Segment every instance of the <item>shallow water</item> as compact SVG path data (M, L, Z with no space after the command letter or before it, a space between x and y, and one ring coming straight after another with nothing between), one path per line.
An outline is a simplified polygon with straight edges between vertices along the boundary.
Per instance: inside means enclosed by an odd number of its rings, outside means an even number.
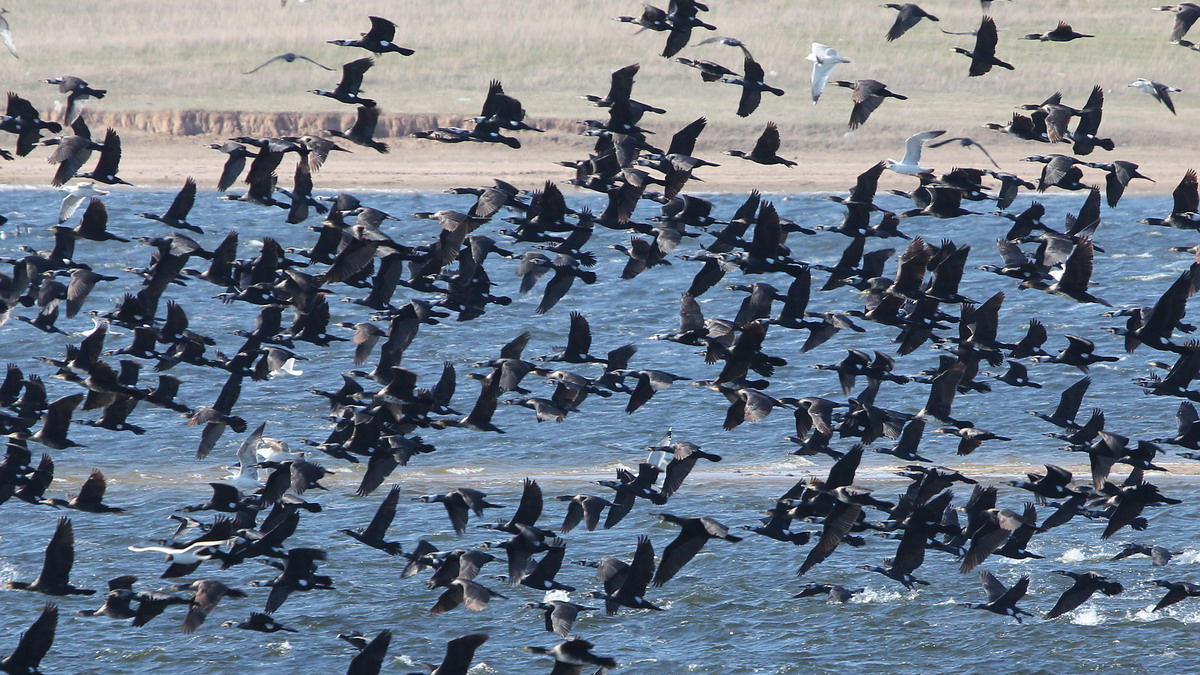
M673 581L648 595L667 611L583 616L574 631L623 664L619 672L673 673L978 672L1001 663L1011 673L1114 672L1188 671L1196 660L1191 640L1200 606L1188 601L1155 614L1146 611L1161 597L1150 578L1191 579L1198 555L1193 536L1199 490L1186 459L1163 458L1172 473L1149 476L1167 495L1188 500L1178 506L1148 510L1150 530L1099 541L1102 524L1075 521L1032 540L1044 560L989 559L983 566L1007 583L1032 574L1030 593L1021 605L1041 616L1069 584L1052 569L1095 570L1125 583L1124 595L1095 598L1067 618L1016 622L955 605L984 599L975 575L958 575L956 560L932 551L919 575L935 585L913 593L856 565L879 563L895 545L871 536L863 549L842 548L799 581L794 573L807 549L752 536L737 544L713 540ZM341 671L352 654L336 632L395 630L384 672L406 672L414 663L440 660L446 640L468 632L490 633L472 672L538 672L551 667L516 648L554 642L537 612L522 607L542 594L495 580L504 565L486 566L479 580L506 595L484 611L425 615L437 596L420 578L398 579L403 561L357 544L336 529L365 526L383 495L353 497L363 467L317 459L338 473L326 479L322 514L305 515L290 545L324 547L337 590L293 594L275 617L301 633L268 635L220 626L262 608L267 589L247 588L249 599L226 599L194 636L181 636L178 607L138 630L121 621L74 617L76 610L99 607L100 598L63 598L57 640L42 668L49 673L241 672L260 665L282 672ZM675 514L709 515L731 526L751 524L798 478L824 475L829 459L789 457L790 410L723 432L725 401L719 394L680 382L628 417L623 396L593 397L561 424L535 424L532 410L502 405L494 420L507 434L485 434L456 429L421 433L439 448L392 475L404 492L391 536L409 549L422 537L441 547L468 547L498 539L479 529L455 537L441 507L408 499L460 485L481 488L510 515L525 476L537 478L546 495L608 492L592 482L638 462L666 428L725 458L719 465L701 463L666 508ZM720 366L706 366L694 348L646 338L675 328L679 296L697 268L683 260L621 282L622 257L602 246L623 241L627 235L600 229L589 246L600 258L596 285L575 284L567 298L545 316L534 315L545 280L528 296L518 296L512 261L489 258L489 275L514 302L471 322L423 326L403 361L430 385L448 359L463 373L524 329L534 333L526 358L563 344L570 310L582 311L591 322L595 354L632 341L640 345L632 366L666 370L695 379L713 378ZM93 466L109 476L108 502L128 509L127 515L72 514L76 537L75 584L101 590L108 578L132 572L143 589L161 587L159 556L125 548L171 533L168 513L205 499L208 482L224 478L241 437L229 432L205 461L192 458L200 433L169 410L139 407L130 418L149 432L139 437L76 426L70 436L87 447L55 452L56 480L48 496L75 490ZM1176 399L1143 395L1132 379L1152 372L1148 362L1169 356L1144 348L1130 357L1105 329L1125 321L1098 317L1102 308L1016 288L1016 282L971 268L998 261L994 243L1010 223L992 215L951 220L909 219L904 232L973 246L961 293L980 301L1004 289L1000 337L1015 341L1032 315L1048 324L1050 352L1065 346L1062 334L1083 335L1121 361L1095 366L1084 408L1104 407L1108 430L1142 440L1173 434ZM1065 453L1026 410L1050 410L1081 373L1069 366L1028 364L1041 391L995 384L993 393L959 395L953 413L1015 440L988 443L967 458L955 457L955 439L926 432L921 454L999 486L1050 461L1086 473L1083 457ZM1195 242L1195 234L1140 226L1136 220L1169 211L1167 198L1126 197L1117 209L1104 208L1093 292L1119 307L1151 304L1192 260L1166 247ZM322 348L299 342L301 376L246 383L235 412L291 444L327 435L326 404L306 389L336 388L351 365L349 342ZM845 331L809 354L798 353L806 332L771 328L764 349L789 361L772 380L773 395L842 397L835 375L808 366L839 360L847 347L893 351L894 328L865 323L864 335ZM202 192L190 219L207 231L196 239L212 248L230 228L241 232L240 257L252 257L262 236L276 237L285 247L310 245L314 234L302 226L285 225L280 211L221 201ZM59 511L12 501L0 507L0 581L33 579ZM8 217L0 255L19 255L18 246L48 249L60 195L46 190L11 188L0 191L0 212ZM242 344L230 331L251 326L259 307L211 299L221 289L196 281L166 292L186 307L194 330L212 336L227 354ZM677 531L650 516L655 509L642 503L614 530L569 534L568 561L632 555L637 535L647 533L660 553ZM121 268L146 265L150 250L136 244L84 242L77 244L76 259L122 279L97 289L84 309L108 309L139 281ZM47 336L14 319L0 329L0 357L47 377L54 371L33 356L59 356L79 335ZM166 227L131 214L166 209L171 193L134 189L107 196L111 230L127 237L164 234ZM364 203L398 215L445 208L467 210L471 197L365 191ZM44 597L0 589L0 654L36 618ZM843 210L820 195L773 195L780 214L806 225L838 224ZM179 398L193 407L212 403L225 373L180 364L173 372L186 380ZM795 258L833 264L849 239L822 233L789 239ZM888 495L903 489L890 457L867 453L856 483ZM843 607L789 597L806 580L868 589ZM1130 539L1188 552L1162 571L1144 558L1107 561ZM884 384L877 403L909 413L924 405L927 386ZM190 578L213 577L240 588L275 571L255 560L224 572L205 566ZM425 243L437 234L431 221L386 222L383 230L404 243ZM719 286L700 298L706 316L732 317L743 296ZM335 321L363 321L362 307L338 301L362 292L339 285L330 299ZM852 288L813 294L812 310L858 308ZM1082 195L1044 196L1050 226L1081 204ZM925 348L898 360L897 373L914 373L935 364L939 352ZM567 564L558 578L584 592L598 587L587 568ZM478 390L463 378L454 405L468 410ZM718 215L729 216L743 196L713 195ZM1002 486L1001 507L1019 508L1028 494ZM549 528L566 510L549 500L540 524ZM76 391L74 385L47 378L50 399ZM91 328L84 314L58 324L68 332ZM603 208L596 197L571 195L570 206ZM787 279L727 277L725 283L768 281L786 289ZM871 240L868 249L905 246L901 240ZM881 206L905 209L900 197L882 196ZM532 379L526 386L547 397L551 388ZM110 350L128 344L126 335L108 338ZM691 252L702 239L685 241L676 254ZM145 364L141 384L153 382L152 364ZM14 234L16 223L32 225L29 234Z

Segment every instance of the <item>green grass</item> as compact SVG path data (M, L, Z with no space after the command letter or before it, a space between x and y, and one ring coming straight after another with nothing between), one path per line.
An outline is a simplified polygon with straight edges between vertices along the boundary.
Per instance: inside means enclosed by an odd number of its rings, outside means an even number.
M937 28L960 31L978 26L979 5L965 0L929 0L922 5L943 20L938 24L923 22L893 44L882 39L895 14L874 1L782 0L713 0L706 20L749 44L773 83L789 92L783 98L768 97L749 120L736 118L737 87L701 83L695 71L657 56L666 37L609 19L641 10L638 2L598 0L411 0L401 3L360 0L321 0L282 7L272 0L208 0L204 2L121 0L83 5L73 0L10 0L8 17L22 59L0 58L0 79L46 109L58 94L36 79L70 72L111 91L108 98L92 105L93 111L207 110L273 112L347 112L349 108L304 92L315 87L331 88L340 76L306 64L274 64L252 76L240 74L276 54L293 50L335 67L366 52L325 44L325 40L356 36L368 27L367 14L379 14L398 22L397 42L418 50L412 58L386 54L366 76L365 89L389 113L477 114L488 80L497 77L534 117L578 120L603 114L575 97L585 93L605 93L610 70L635 62L643 64L633 96L669 109L668 116L646 120L663 135L702 114L711 119L706 143L748 145L767 120L778 121L795 156L807 148L831 150L875 145L898 146L897 137L935 126L995 139L976 127L984 121L1005 121L1016 104L1040 101L1060 89L1067 104L1081 106L1094 83L1108 90L1103 131L1122 144L1172 145L1170 131L1196 128L1197 117L1188 98L1200 69L1200 53L1166 43L1173 16L1127 1L994 2L992 11L1001 29L999 56L1017 65L1016 72L998 70L980 78L966 78L967 60L948 49L973 44L973 37L944 35ZM844 137L850 92L832 87L814 108L808 97L810 64L804 60L812 40L832 44L856 63L839 67L835 78L876 78L911 100L886 102L860 133ZM1140 75L1182 87L1176 119L1149 97L1125 86ZM1017 40L1023 33L1049 30L1062 17L1096 38L1061 44ZM740 70L740 52L716 44L684 49L683 55L714 60ZM692 43L712 34L697 29Z

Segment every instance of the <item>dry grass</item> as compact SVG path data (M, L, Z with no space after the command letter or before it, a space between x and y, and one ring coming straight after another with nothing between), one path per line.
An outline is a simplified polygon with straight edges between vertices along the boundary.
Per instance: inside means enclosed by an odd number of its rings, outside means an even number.
M967 60L949 51L954 45L972 46L973 37L945 35L938 28L963 32L979 25L979 4L962 0L929 0L922 5L942 18L940 24L922 22L894 44L882 39L895 14L870 0L796 0L712 1L706 20L749 43L772 83L788 91L783 98L767 96L758 112L746 121L734 116L739 91L729 85L701 83L693 70L658 57L665 37L609 20L641 9L633 0L525 0L505 3L476 0L411 0L401 3L366 0L320 0L283 7L273 0L217 0L165 3L160 0L116 0L82 10L75 0L9 0L9 18L22 59L0 58L0 79L46 108L57 94L36 79L70 72L112 92L92 107L95 112L185 109L279 112L346 112L348 108L304 91L332 85L339 76L302 63L272 65L254 75L241 74L275 54L293 50L335 67L366 52L325 44L325 40L355 36L366 28L369 13L389 17L400 25L396 41L418 50L414 57L383 56L366 77L366 89L388 113L476 114L489 79L499 78L535 117L573 120L600 114L575 96L606 91L609 71L636 61L643 65L633 95L671 111L646 122L665 136L700 114L711 120L699 151L712 152L750 145L767 119L779 122L784 134L784 155L856 153L877 156L900 153L900 139L922 128L943 127L956 134L970 134L1016 157L1030 147L977 128L983 121L1005 121L1016 104L1039 101L1059 89L1068 104L1081 105L1094 83L1108 90L1103 132L1117 139L1120 157L1151 164L1156 157L1189 151L1200 115L1187 97L1196 87L1200 53L1166 43L1173 16L1153 11L1144 3L1121 1L994 2L992 11L1002 30L998 55L1018 66L1015 72L999 70L981 78L966 78ZM856 60L835 73L840 79L875 78L910 97L907 102L888 101L858 133L846 135L849 92L832 87L815 107L808 102L809 64L804 59L811 41L827 42ZM1141 75L1182 87L1178 118L1126 84ZM1061 44L1017 40L1023 33L1049 30L1061 18L1097 38ZM682 54L740 67L740 52L717 44L686 48ZM694 42L710 35L698 29Z

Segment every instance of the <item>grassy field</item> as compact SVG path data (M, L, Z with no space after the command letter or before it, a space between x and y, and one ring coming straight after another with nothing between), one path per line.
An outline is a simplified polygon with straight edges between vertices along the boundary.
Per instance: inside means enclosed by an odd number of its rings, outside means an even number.
M699 149L709 152L751 144L766 121L775 120L784 132L784 155L804 159L806 152L897 154L901 139L917 130L938 127L973 136L1017 155L1035 150L977 126L986 121L1007 121L1013 108L1062 90L1065 104L1081 106L1094 83L1108 92L1102 133L1116 138L1121 157L1141 162L1194 147L1199 116L1189 100L1200 73L1200 53L1167 43L1173 16L1135 1L994 2L991 11L1002 31L997 55L1017 66L1015 73L999 69L981 78L967 78L967 58L951 53L951 46L972 47L974 38L941 33L976 29L981 14L978 3L961 0L929 0L921 5L942 19L939 23L922 22L895 43L882 39L896 13L871 0L753 0L711 0L705 20L748 43L771 83L789 92L782 98L768 96L750 119L736 118L737 87L701 83L696 71L658 56L666 37L610 20L613 16L640 12L640 4L626 0L524 0L504 3L475 0L411 0L401 3L366 0L319 0L282 6L275 0L218 0L164 3L160 0L113 0L81 11L74 0L10 0L8 17L22 59L0 58L0 79L46 109L58 94L37 79L70 72L110 91L109 97L92 105L93 112L180 110L284 112L347 112L350 108L305 92L311 88L332 88L339 75L302 63L276 63L252 75L241 74L275 55L293 50L333 67L367 52L325 44L326 39L354 37L367 28L369 13L387 17L399 24L397 42L418 50L412 58L386 54L366 76L365 89L387 112L476 115L489 79L502 79L508 92L521 99L532 117L577 120L600 115L576 95L606 92L610 70L635 62L643 64L633 95L670 111L645 123L665 135L701 114L711 121ZM845 134L850 92L832 87L815 107L808 96L810 65L804 58L812 41L825 42L856 61L834 73L840 79L879 79L910 100L886 102L861 131ZM1181 87L1178 117L1127 84L1140 75ZM1018 40L1024 33L1050 30L1060 18L1097 37L1066 44ZM680 55L713 60L740 70L740 51L723 45L692 45ZM714 34L697 29L692 43Z

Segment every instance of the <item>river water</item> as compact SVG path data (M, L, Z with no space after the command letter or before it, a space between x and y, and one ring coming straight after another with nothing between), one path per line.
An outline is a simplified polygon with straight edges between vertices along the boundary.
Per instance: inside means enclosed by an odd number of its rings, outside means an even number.
M671 673L1188 672L1195 669L1200 604L1189 600L1157 613L1148 611L1163 593L1149 579L1196 580L1199 482L1169 445L1168 472L1147 476L1181 505L1147 510L1150 529L1101 542L1102 523L1077 520L1034 538L1030 548L1045 559L1019 562L993 556L982 565L1007 584L1031 574L1026 624L956 605L985 599L975 574L960 575L951 556L931 551L919 575L934 585L914 593L857 565L881 563L895 544L870 535L864 548L843 547L800 580L794 574L807 549L751 535L738 544L714 540L668 584L648 594L667 611L584 614L574 629L629 673ZM174 607L146 627L73 614L100 606L102 596L63 598L57 638L42 667L46 673L243 673L258 667L286 673L341 672L354 652L335 633L395 631L383 672L408 672L419 662L440 662L446 640L473 631L492 636L478 651L472 673L548 673L552 662L517 649L556 642L527 604L544 594L497 580L504 563L485 566L478 581L507 595L482 612L425 613L439 594L418 578L400 579L403 561L358 544L336 530L366 525L384 493L354 497L364 465L314 457L336 473L324 480L328 492L305 493L325 510L305 516L289 545L323 547L336 589L293 594L274 617L301 632L269 635L221 626L262 608L268 590L248 585L275 575L257 560L223 571L207 564L188 579L211 577L249 592L248 599L226 598L194 636L180 634L183 610ZM494 420L506 434L425 430L420 435L437 447L394 473L403 495L390 536L410 550L421 537L442 548L471 547L499 538L474 526L456 537L441 506L410 499L459 486L475 487L506 507L488 512L507 519L518 500L523 477L536 478L547 496L587 492L610 498L610 490L592 483L639 462L667 428L725 459L717 465L701 462L665 509L680 515L708 515L732 527L751 524L797 479L826 474L830 459L789 457L793 418L787 409L727 432L720 428L727 403L719 393L680 382L627 416L624 395L589 399L563 422L537 424L528 408L501 405ZM632 341L640 346L632 367L662 369L697 380L715 377L720 365L706 366L696 348L647 338L676 328L679 296L697 268L677 257L709 239L685 240L671 262L628 282L618 279L625 258L603 246L625 241L626 234L598 229L589 248L597 253L599 284L576 284L566 299L544 316L534 314L545 280L529 295L519 295L513 261L491 257L486 263L497 292L514 300L472 321L423 326L402 362L431 386L445 361L455 363L461 378L454 407L469 410L478 386L460 375L524 329L533 333L526 358L564 344L570 310L582 311L591 322L594 354ZM243 437L229 432L205 461L193 458L200 431L167 409L139 406L130 419L148 430L138 437L74 425L70 436L87 447L52 452L57 473L48 497L74 491L94 466L110 479L106 502L128 509L124 515L72 513L76 540L75 585L98 589L119 573L139 575L138 589L165 588L160 556L126 549L171 534L176 509L205 500L208 482L223 479ZM1048 326L1052 354L1073 334L1095 339L1098 352L1121 360L1094 366L1084 409L1103 407L1109 430L1140 440L1173 435L1176 399L1144 395L1132 379L1152 373L1148 362L1171 357L1145 348L1126 356L1120 340L1103 329L1125 321L1099 317L1103 309L1016 287L1016 281L972 268L1000 261L994 245L1010 222L989 214L946 221L921 218L904 221L905 233L973 246L961 293L980 301L1005 290L999 337L1014 342L1034 315ZM959 395L953 413L1014 440L988 443L967 458L955 457L955 438L926 433L922 454L1000 488L1000 506L1019 510L1029 495L1005 485L1048 462L1068 466L1086 483L1086 463L1042 433L1057 430L1025 413L1053 408L1061 391L1082 375L1069 365L1028 363L1040 390L993 384L993 393ZM1120 307L1151 304L1192 260L1166 248L1196 243L1195 234L1138 225L1136 220L1169 212L1169 199L1130 196L1102 215L1093 292ZM299 342L302 375L246 383L235 413L293 445L328 434L327 404L307 389L335 389L352 366L350 342L324 348ZM894 328L864 322L867 333L844 331L811 353L799 353L807 332L771 328L764 351L786 358L768 390L776 396L822 396L844 401L834 374L809 366L837 361L849 347L895 353ZM203 190L189 220L207 231L196 239L210 249L232 228L240 232L239 258L253 257L263 236L300 248L316 239L304 226L283 224L283 211L227 202ZM33 580L60 511L13 500L0 507L0 581ZM34 356L59 357L91 324L85 313L58 323L69 335L46 335L15 319L0 328L0 358L45 377L51 398L79 391ZM0 256L20 256L19 245L48 250L61 194L41 189L0 190L0 213L7 216ZM660 554L678 531L651 516L658 509L643 501L614 529L568 534L568 561L631 556L639 534L649 535ZM243 341L231 331L252 328L258 306L214 300L218 287L192 280L165 293L186 307L193 329L213 337L228 355ZM403 218L382 227L395 240L416 245L436 237L436 225L405 214L470 207L471 196L361 191L363 202ZM105 310L140 281L122 268L147 265L150 249L135 243L80 241L75 259L121 279L98 287L84 308ZM165 234L165 227L132 214L166 209L171 192L128 189L107 196L111 231L127 237ZM1114 598L1099 596L1062 619L1040 619L1069 584L1055 569L1094 570L1123 582L1127 590ZM37 615L45 598L24 591L0 590L0 654L7 652ZM806 226L838 224L843 210L821 194L769 195L782 215ZM211 404L226 373L183 364L171 371L185 380L179 398L192 407ZM887 496L903 490L894 458L868 452L855 482ZM787 278L731 276L700 299L706 317L732 318L743 296L723 284L768 280L783 290ZM849 240L837 233L790 237L794 258L832 265ZM866 588L845 606L790 598L806 580ZM878 404L912 414L925 403L927 385L884 383ZM1139 557L1109 562L1125 541L1156 543L1184 553L1162 569ZM330 302L334 321L365 321L366 309L340 300L363 292L337 285ZM813 310L862 308L852 288L813 294ZM1049 195L1045 223L1056 226L1082 203L1082 195ZM925 347L898 359L897 372L911 374L935 365L940 352ZM579 589L571 599L598 587L589 568L566 564L558 579ZM744 195L711 195L718 216L729 217ZM548 500L540 526L556 528L565 505ZM567 195L571 207L604 208L593 195ZM900 197L880 196L879 204L899 211L909 206ZM905 241L874 239L867 248L904 247ZM547 398L552 388L532 377L526 385ZM129 334L109 337L107 348L126 346ZM656 212L645 202L636 216L643 220ZM596 366L568 366L584 374L599 374ZM140 385L154 382L148 361ZM846 450L854 439L835 439L835 448ZM399 289L396 301L419 296Z

